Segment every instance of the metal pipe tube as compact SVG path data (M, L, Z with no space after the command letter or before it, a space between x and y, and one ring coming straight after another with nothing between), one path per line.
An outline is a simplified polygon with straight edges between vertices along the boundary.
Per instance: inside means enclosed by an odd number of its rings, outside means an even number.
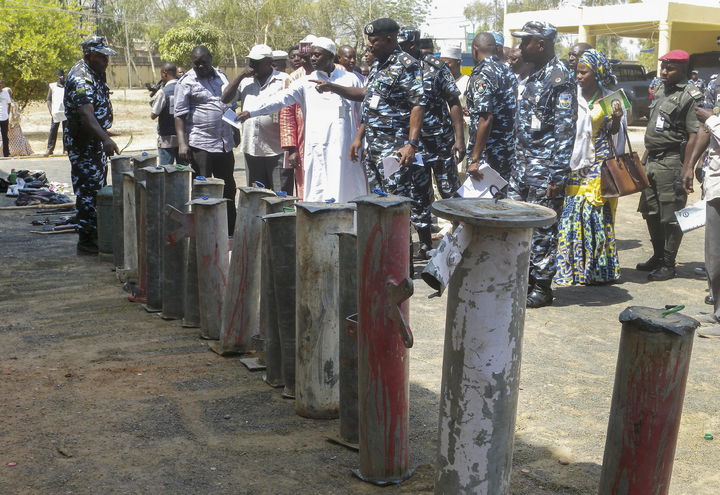
M339 382L339 403L340 435L341 439L350 444L358 444L358 357L357 344L358 340L357 331L357 237L355 233L349 232L338 233L339 251L339 324L340 328L339 341L339 361L340 365Z
M183 327L195 328L200 327L200 318L198 284L198 272L196 242L195 236L189 238L186 247L186 270L183 299L184 303L184 311L182 323ZM199 176L193 180L191 197L195 199L206 196L209 198L223 198L224 180Z
M184 281L186 270L186 255L188 239L184 238L172 244L168 242L169 235L175 230L177 223L169 214L168 205L183 213L187 213L190 208L186 205L190 199L190 195L192 172L191 168L181 165L165 165L164 184L163 219L161 240L162 258L162 319L179 319L183 317L184 311Z
M146 175L145 171L144 160L138 160L137 157L133 157L133 170L135 194L135 210L136 220L135 224L136 230L135 238L137 243L137 283L136 292L129 297L130 301L146 303L147 266L146 233Z
M222 325L223 301L226 291L229 264L228 249L228 232L226 200L221 198L194 199L190 202L195 224L198 276L198 286L201 332L204 337L210 339L218 339Z
M146 248L147 252L146 263L147 278L146 283L146 303L144 307L148 312L161 312L163 303L162 288L162 269L163 265L162 256L163 233L165 168L160 166L150 166L144 168L146 185Z
M312 418L337 418L339 406L339 318L338 295L338 240L334 232L352 230L354 221L354 205L303 202L297 204L296 231L296 356L295 411L302 416Z
M133 170L122 173L123 191L123 260L123 266L121 271L125 273L124 278L129 278L137 280L138 273L137 228L135 182Z
M267 204L260 199L276 195L272 190L250 187L240 187L233 243L233 249L223 315L223 320L219 346L217 350L218 354L228 355L252 352L252 337L259 333L260 301L260 287L261 265L260 252L262 237L262 217L266 212Z
M296 278L295 274L296 266L296 238L295 234L296 220L296 212L287 212L263 216L263 220L267 224L269 237L269 249L271 260L272 279L274 287L274 308L277 316L278 336L280 341L282 368L282 380L284 384L283 396L287 398L295 398L296 331L295 316L296 286Z
M264 351L263 355L266 368L263 380L273 387L284 387L283 374L282 348L278 324L278 317L275 306L275 287L273 282L272 261L270 246L269 226L263 220L261 224L262 236L262 246L260 250L261 262L261 279L259 337L263 343ZM266 203L265 211L269 214L282 212L284 208L289 207L299 198L284 196L262 198L262 202Z
M466 247L460 254L447 288L448 298L439 419L439 435L434 494L469 494L505 495L510 493L510 477L521 360L521 349L527 291L530 243L533 228L551 224L556 218L555 212L545 207L507 200L477 199L447 199L434 202L432 209L436 215L461 224L467 240Z
M633 494L664 495L669 492L674 457L695 330L699 324L696 320L681 314L644 307L634 306L624 309L619 318L622 325L611 408L599 490L599 495L629 495Z
M113 246L113 260L116 270L127 268L124 259L124 203L123 199L124 195L124 174L132 171L132 157L125 155L117 155L110 158L111 177L113 189L113 234L112 238Z
M409 299L413 291L412 281L409 277L410 255L410 199L383 194L364 196L354 200L357 205L358 337L358 435L360 468L352 472L362 480L381 485L400 483L413 473L409 466L409 349L412 345L412 335L409 325Z

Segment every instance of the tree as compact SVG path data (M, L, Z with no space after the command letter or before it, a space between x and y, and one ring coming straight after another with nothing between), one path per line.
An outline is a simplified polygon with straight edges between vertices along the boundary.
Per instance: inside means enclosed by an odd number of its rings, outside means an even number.
M481 0L475 0L464 8L463 14L472 24L473 32L497 31L502 33L503 23L503 11L502 4L497 0L489 2Z
M178 64L184 67L190 67L190 53L195 46L202 45L206 46L215 58L218 51L222 32L211 25L195 19L183 23L176 27L170 28L158 42L158 47L161 58L166 61Z
M19 6L20 4L0 0L0 15L3 19L0 25L0 69L6 85L12 89L14 98L22 108L30 101L44 98L47 93L47 83L56 80L56 70L61 69L67 70L81 57L80 43L87 33L77 27L77 5L72 3L63 8L55 0L35 0L31 8Z

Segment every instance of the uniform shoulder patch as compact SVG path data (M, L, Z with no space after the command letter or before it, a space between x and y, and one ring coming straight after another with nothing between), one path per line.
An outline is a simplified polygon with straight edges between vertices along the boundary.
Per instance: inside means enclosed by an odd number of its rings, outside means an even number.
M564 92L559 94L558 99L558 107L560 108L567 109L571 108L572 102L572 94L567 92Z
M477 95L482 95L487 91L488 87L487 83L486 82L483 78L477 78L473 83L473 92Z
M554 68L550 74L550 78L553 88L563 84L568 80L568 76L566 72L558 67Z
M426 55L423 60L429 64L439 69L443 67L443 63L438 59L432 55Z
M687 90L687 91L691 97L697 101L699 101L703 99L703 94L698 88L693 85L688 85Z

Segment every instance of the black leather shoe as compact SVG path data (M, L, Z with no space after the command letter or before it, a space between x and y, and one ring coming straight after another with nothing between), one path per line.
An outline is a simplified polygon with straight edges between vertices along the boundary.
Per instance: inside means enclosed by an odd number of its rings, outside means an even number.
M546 306L552 305L553 297L552 289L545 284L536 284L531 292L527 295L527 308L540 308Z
M95 235L86 233L81 231L79 234L79 239L77 244L76 251L78 255L96 255L99 251Z
M709 295L704 298L704 300L705 304L710 305L714 305L714 299L712 295Z
M648 280L653 281L664 281L672 279L676 277L676 272L674 267L662 266L651 272L648 276Z
M662 262L664 261L660 258L653 256L648 261L636 264L636 269L640 271L653 271L657 269L662 267Z

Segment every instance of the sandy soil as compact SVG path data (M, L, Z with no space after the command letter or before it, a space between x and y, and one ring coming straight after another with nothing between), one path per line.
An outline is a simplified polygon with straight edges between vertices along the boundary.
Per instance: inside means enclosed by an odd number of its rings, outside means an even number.
M411 352L411 462L417 473L400 486L381 489L357 481L349 472L358 465L356 453L325 441L338 430L338 421L307 420L294 414L293 405L234 359L218 357L197 337L198 332L161 319L128 302L108 263L74 255L74 235L45 236L29 234L31 217L26 211L0 211L0 257L4 264L0 280L0 494L199 494L204 493L263 494L432 494L432 464L434 460L446 298L427 299L432 290L417 279L410 309L416 344ZM597 494L619 337L618 314L629 305L687 304L687 315L703 311L706 283L692 273L702 260L703 230L686 235L680 255L679 278L651 285L633 266L649 256L649 244L643 223L635 212L636 198L621 199L616 227L622 265L622 282L611 286L558 289L556 305L527 313L520 400L513 463L512 493L518 495ZM720 454L717 442L704 440L705 431L720 435L720 389L716 377L720 342L696 339L675 459L671 494L718 494ZM68 181L67 158L38 160L0 160L0 169L21 168L23 162L48 171L51 180ZM128 113L120 117L124 103L116 102L118 142L140 128L146 107L143 103L128 103ZM39 133L45 116L29 113L26 130ZM149 121L135 143L153 144L152 125ZM242 184L241 166L235 171Z

